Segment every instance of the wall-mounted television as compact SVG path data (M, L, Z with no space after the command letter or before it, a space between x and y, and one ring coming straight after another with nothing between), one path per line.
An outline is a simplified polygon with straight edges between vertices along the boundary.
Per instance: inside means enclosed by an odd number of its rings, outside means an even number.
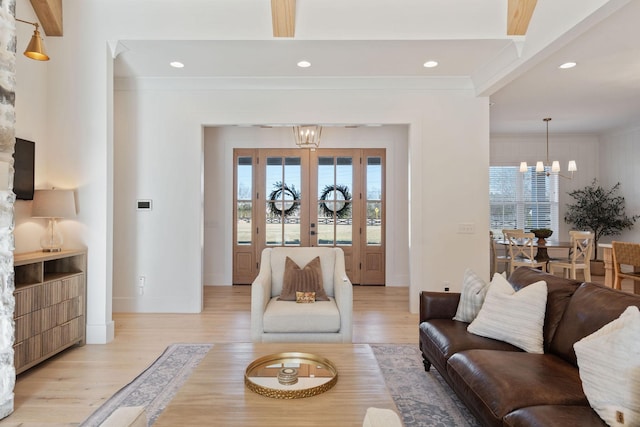
M16 199L27 200L32 200L34 192L34 178L35 156L35 143L21 138L16 138L16 142L13 155L14 159L14 180L13 191L16 195Z

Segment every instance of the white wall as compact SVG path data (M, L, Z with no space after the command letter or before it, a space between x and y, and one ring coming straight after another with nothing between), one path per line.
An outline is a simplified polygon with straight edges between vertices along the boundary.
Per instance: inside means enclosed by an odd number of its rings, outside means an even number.
M443 281L450 281L454 290L466 267L470 266L481 274L488 275L488 252L484 234L457 235L457 223L470 222L485 230L488 219L487 186L488 162L488 108L486 100L475 98L471 91L393 90L350 90L313 92L314 104L302 110L291 108L301 99L307 99L313 94L305 90L221 90L214 87L191 90L170 89L171 81L121 82L116 93L115 184L115 241L114 268L114 303L117 310L162 311L198 311L200 303L200 275L204 273L200 256L200 240L204 234L202 212L201 178L202 126L241 123L288 123L292 122L408 124L409 165L400 166L402 175L410 173L410 204L399 202L399 209L410 209L409 265L411 293L417 295L419 289L442 289ZM153 212L136 212L132 206L137 198L154 199ZM148 284L144 296L135 295L135 275L146 275ZM454 258L447 256L447 249L456 250L462 241L466 242L466 257ZM456 177L449 173L448 164L464 164L466 173ZM225 157L230 160L230 147L225 143ZM447 186L441 185L443 176L447 176ZM230 242L230 233L223 239ZM397 107L388 109L389 102Z
M619 194L625 197L626 211L628 216L640 215L640 126L636 126L606 134L601 137L599 149L601 171L600 182L605 188L610 188L620 181L621 185ZM603 238L602 243L618 240L640 242L640 221L637 221L633 229L623 231L621 235Z
M16 137L35 141L35 188L51 188L47 174L47 164L51 161L48 151L49 143L47 129L47 78L48 62L34 61L24 56L23 52L30 40L34 27L25 23L16 22L17 49L16 60L16 114L15 133ZM45 231L45 219L31 219L31 201L16 200L14 207L15 217L15 227L14 232L16 253L28 252L40 249L39 239ZM16 16L27 21L35 22L37 18L29 3L22 1L16 1ZM59 225L64 233L65 221L61 221Z
M232 259L230 250L233 242L232 230L233 164L233 148L294 148L291 127L251 128L225 126L227 127L206 128L204 134L204 205L204 285L230 285L232 278ZM408 126L388 126L348 128L324 126L322 136L321 148L386 148L387 181L386 286L409 286L408 217L407 203L408 197Z

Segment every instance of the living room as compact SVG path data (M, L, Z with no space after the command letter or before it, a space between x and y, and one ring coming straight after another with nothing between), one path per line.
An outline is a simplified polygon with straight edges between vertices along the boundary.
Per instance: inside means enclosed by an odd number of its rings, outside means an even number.
M16 136L36 141L36 188L67 188L76 190L78 218L60 223L69 247L88 247L87 342L94 345L111 342L116 332L112 313L123 307L135 307L138 312L199 313L204 305L203 285L230 285L229 230L232 216L228 168L216 185L225 188L217 222L206 222L203 211L203 168L204 144L212 142L206 136L219 128L237 136L223 147L223 166L230 168L231 150L253 137L260 146L294 146L289 133L281 129L240 128L236 125L277 123L383 124L382 129L328 127L322 147L338 147L343 140L362 142L372 134L398 131L407 135L388 172L389 191L405 195L389 206L389 287L408 287L407 312L417 313L420 290L442 290L446 282L455 291L466 267L489 277L489 252L484 225L488 223L488 169L490 165L518 165L523 158L531 162L545 155L544 117L553 116L550 126L553 155L563 160L576 160L579 168L573 180L560 180L560 218L567 200L566 193L589 184L594 177L607 186L621 181L629 212L640 210L638 158L638 120L613 128L584 131L563 130L566 122L580 122L580 112L566 112L553 104L523 119L521 133L516 120L499 133L491 125L501 111L500 92L480 91L469 78L440 76L394 78L341 76L329 78L256 76L183 79L172 76L114 79L116 61L127 56L128 41L199 40L242 40L250 27L254 38L271 38L270 21L258 24L251 19L243 28L231 25L229 16L244 16L255 5L198 2L190 7L128 2L88 2L82 5L64 3L64 36L44 38L52 61L42 66L19 55L16 59ZM16 253L36 250L44 224L30 218L28 203L16 203ZM609 13L625 14L624 7L637 10L631 2L607 1L588 11L577 1L572 3L576 14L561 15L575 26L587 17L604 20ZM395 40L409 37L381 25L379 16L352 39L377 34L370 38ZM531 66L534 53L524 51L519 61L521 69L500 75L504 85ZM30 21L38 20L30 4L18 1L15 15ZM137 199L153 199L152 212L136 212ZM19 51L30 35L30 28L17 27ZM457 234L460 223L476 224L476 234ZM216 242L207 247L206 224L218 231ZM552 23L532 22L533 38ZM640 241L638 228L621 235L623 240ZM408 29L417 30L426 24L406 16ZM147 277L145 293L139 296L137 276ZM570 227L561 222L558 235L566 235ZM255 28L267 28L266 36L257 36ZM568 44L556 31L558 42ZM383 28L376 34L371 27Z

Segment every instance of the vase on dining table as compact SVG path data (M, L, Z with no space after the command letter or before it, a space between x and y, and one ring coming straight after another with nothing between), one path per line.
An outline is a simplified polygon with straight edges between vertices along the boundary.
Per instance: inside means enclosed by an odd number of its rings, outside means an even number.
M553 231L549 229L543 229L532 229L531 231L537 238L538 247L539 246L544 246L546 243L546 238L550 237L553 233Z

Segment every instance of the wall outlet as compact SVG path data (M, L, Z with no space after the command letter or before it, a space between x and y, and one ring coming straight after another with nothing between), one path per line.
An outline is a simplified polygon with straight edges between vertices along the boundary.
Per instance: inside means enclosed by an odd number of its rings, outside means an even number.
M146 283L146 279L145 276L138 276L138 293L140 296L144 295L144 288Z
M450 283L448 281L444 281L444 292L449 292L450 290Z

